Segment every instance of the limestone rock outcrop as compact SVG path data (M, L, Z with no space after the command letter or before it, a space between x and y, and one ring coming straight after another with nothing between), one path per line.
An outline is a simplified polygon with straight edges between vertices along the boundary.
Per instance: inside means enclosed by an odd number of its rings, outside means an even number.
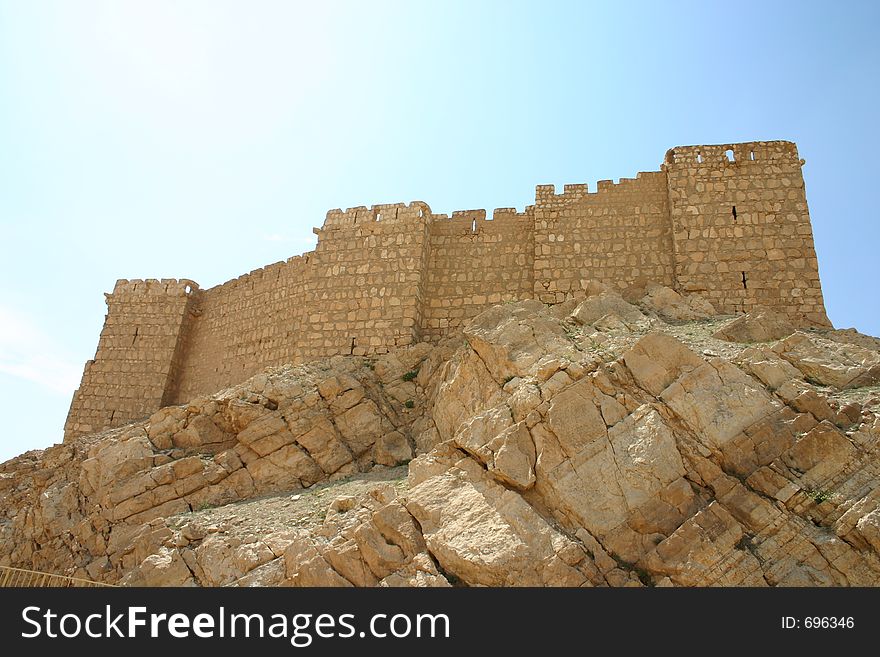
M269 370L234 388L157 412L149 420L24 455L0 466L2 563L131 585L448 586L557 586L880 585L880 416L872 402L880 372L880 352L868 336L828 330L790 331L761 312L735 320L713 317L689 324L682 317L699 315L700 301L676 299L654 286L634 306L609 288L594 287L583 299L553 308L533 300L495 306L470 322L460 335L440 344L419 344L373 359L352 356ZM678 318L667 323L646 313Z
M880 350L868 348L857 344L826 339L798 331L773 347L774 352L789 362L807 377L821 385L826 385L838 388L857 388L880 383Z
M135 547L143 527L156 520L271 493L304 489L374 468L404 463L413 458L419 440L422 451L433 445L432 433L413 435L421 427L425 393L431 390L443 348L421 344L375 360L334 358L307 366L275 368L229 390L179 406L163 408L147 420L18 457L0 468L0 488L7 510L0 532L8 562L51 572L74 572L98 580L119 580L148 556ZM174 552L157 551L137 576L153 583L189 582ZM209 578L198 583L217 583Z

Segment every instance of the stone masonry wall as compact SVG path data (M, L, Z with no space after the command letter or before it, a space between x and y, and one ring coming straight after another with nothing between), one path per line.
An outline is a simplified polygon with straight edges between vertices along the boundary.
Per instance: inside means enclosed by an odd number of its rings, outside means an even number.
M304 301L308 309L300 340L302 356L308 358L337 354L365 355L386 352L388 348L409 344L420 335L423 273L426 267L427 226L430 209L424 202L414 202L410 204L377 205L329 212L323 228L318 233L319 239L314 256L315 262Z
M330 211L321 230L316 251L262 268L199 294L197 306L198 319L186 343L184 363L174 403L181 403L246 379L269 366L340 354L366 355L385 352L392 346L410 344L419 332L421 298L420 281L425 259L427 205L418 202L410 204L382 205Z
M668 182L671 216L674 229L675 279L683 291L695 291L706 297L722 313L746 312L758 305L771 307L796 319L822 324L827 322L822 295L800 160L795 143L775 141L713 146L675 147L667 153L664 168Z
M190 280L118 280L112 294L106 295L108 310L95 357L86 363L80 386L74 394L65 427L65 438L123 425L150 414L160 407L173 403L174 392L177 386L176 372L184 356L181 338L192 321L193 298L197 293L197 285Z
M423 308L423 337L435 338L460 328L464 322L480 313L489 305L530 297L533 285L534 235L533 224L534 218L531 206L523 213L517 213L515 209L496 209L491 220L487 220L485 210L455 212L451 219L444 215L433 215L429 228L429 260L426 276L426 301Z
M435 339L452 332L489 305L529 297L556 304L577 295L591 278L622 287L645 279L706 296L722 314L746 311L760 304L770 306L801 323L827 324L798 154L794 143L777 141L672 148L659 172L644 172L618 183L600 181L592 194L584 184L566 185L560 195L552 185L537 186L535 203L520 214L512 209L498 209L489 221L483 209L436 216L425 203L380 205L328 211L315 251L270 265L203 292L192 281L119 281L108 299L108 314L94 361L88 361L65 426L65 439L145 417L164 405L180 403L240 382L268 366L300 362L336 354L373 355L423 339Z
M270 265L213 288L197 293L194 306L197 319L188 333L183 348L184 356L179 375L179 385L174 392L172 403L179 403L210 391L225 388L230 382L245 380L268 366L293 361L298 355L296 347L304 313L302 280L308 268L307 257L295 257L287 261Z
M553 185L541 185L536 189L535 220L534 297L546 303L559 303L581 289L583 280L592 279L628 285L640 278L646 278L669 286L673 285L672 235L665 176L662 172L639 173L636 179L621 179L617 185L609 181L599 181L597 192L589 193L586 184L566 185L562 194L556 194Z

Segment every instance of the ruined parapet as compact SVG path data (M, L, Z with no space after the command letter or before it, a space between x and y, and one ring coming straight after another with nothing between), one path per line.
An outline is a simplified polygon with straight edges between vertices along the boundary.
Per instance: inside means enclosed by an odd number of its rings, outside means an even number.
M801 169L803 163L793 142L772 141L702 146L675 147L667 152L663 169L666 174L674 239L675 277L680 290L702 294L722 313L747 312L758 306L769 307L801 323L828 325L819 279L818 267Z
M168 403L173 395L183 354L183 337L192 318L192 302L198 293L198 284L186 279L118 280L112 293L105 295L108 310L94 359L87 362L80 386L74 394L64 431L66 440L88 433L125 424L147 416Z

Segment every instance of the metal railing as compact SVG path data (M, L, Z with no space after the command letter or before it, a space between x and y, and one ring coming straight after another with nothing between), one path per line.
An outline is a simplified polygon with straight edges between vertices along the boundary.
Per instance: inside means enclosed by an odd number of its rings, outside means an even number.
M114 585L97 582L81 578L5 566L0 566L0 588L7 587L105 587Z

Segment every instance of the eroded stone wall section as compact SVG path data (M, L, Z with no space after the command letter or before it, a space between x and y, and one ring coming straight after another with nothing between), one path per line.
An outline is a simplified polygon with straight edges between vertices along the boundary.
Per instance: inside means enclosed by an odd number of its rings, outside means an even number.
M86 363L80 387L75 391L65 427L65 439L123 425L150 415L159 408L172 402L173 392L177 385L178 370L184 356L180 339L193 319L193 300L199 287L192 281L170 279L154 280L118 280L112 294L106 294L108 310L94 359Z

